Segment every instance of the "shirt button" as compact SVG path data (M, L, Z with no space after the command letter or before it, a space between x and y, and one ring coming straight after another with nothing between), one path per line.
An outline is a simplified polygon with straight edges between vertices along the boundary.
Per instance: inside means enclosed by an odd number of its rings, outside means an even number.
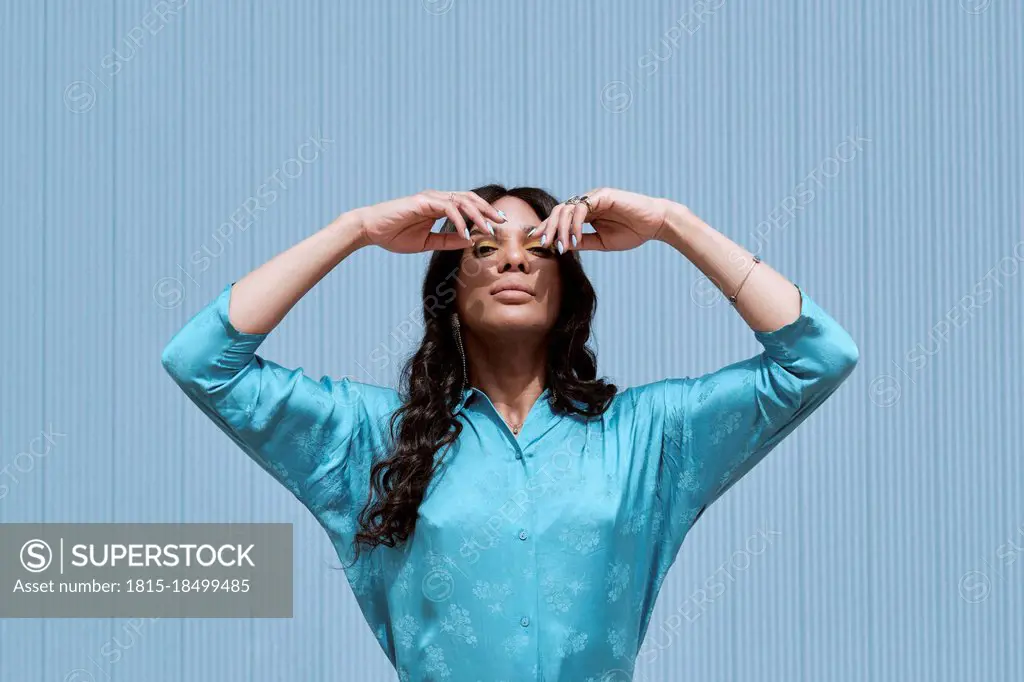
M519 536L518 534L520 540L526 540L528 536L526 530L524 529L519 531Z
M522 617L520 621L521 626L525 628L526 627L528 626L530 621L528 617Z
M523 456L521 452L517 452L515 456L517 460L522 460L523 458Z

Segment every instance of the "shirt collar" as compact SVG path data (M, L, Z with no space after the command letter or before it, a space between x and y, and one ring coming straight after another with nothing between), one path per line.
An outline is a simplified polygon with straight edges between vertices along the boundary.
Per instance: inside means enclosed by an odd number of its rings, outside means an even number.
M463 390L463 394L456 407L455 411L456 413L463 409L473 398L477 389L471 386Z
M473 386L470 386L463 390L462 396L455 409L456 413L462 410L470 404L480 395L483 395L479 389ZM546 404L550 393L550 388L546 387L539 396L536 402Z

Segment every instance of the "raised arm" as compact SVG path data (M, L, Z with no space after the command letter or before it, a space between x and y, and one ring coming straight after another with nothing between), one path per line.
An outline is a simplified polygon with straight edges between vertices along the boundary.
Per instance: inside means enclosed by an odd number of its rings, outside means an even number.
M300 369L285 368L256 354L256 350L296 303L335 266L365 243L354 215L348 213L226 287L180 329L163 349L162 366L193 402L242 449L310 508L318 508L317 483L345 464L339 459L332 463L327 459L330 454L341 455L338 447L356 431L368 411L366 400L384 389L344 379L338 382L325 375L318 382Z
M754 263L753 255L707 225L684 206L672 200L602 186L557 206L533 232L564 250L620 251L635 248L651 240L667 243L695 264L727 297L738 293L734 305L765 350L759 354L698 377L670 378L630 388L624 404L634 439L634 475L628 478L638 494L630 496L651 525L652 569L660 580L669 570L686 534L700 515L828 398L856 366L860 352L849 334L803 291L764 263ZM583 223L590 223L595 232L582 232Z
M663 381L668 446L678 463L679 487L687 503L688 513L696 516L726 491L837 390L858 363L859 349L849 334L806 293L763 262L755 264L752 255L680 206L669 211L661 239L687 257L728 297L739 291L734 305L764 349L760 354L695 378Z
M384 419L400 405L394 389L324 376L317 381L298 368L287 368L256 354L256 350L296 303L335 266L362 246L375 245L400 254L436 249L459 249L473 243L462 235L432 233L431 228L438 217L447 215L465 229L466 217L482 224L485 216L498 222L504 220L492 206L474 194L430 191L344 213L325 227L224 288L216 298L194 316L165 346L161 360L164 368L191 400L250 456L312 510L325 525L351 530L354 505L367 487L371 454L386 442Z

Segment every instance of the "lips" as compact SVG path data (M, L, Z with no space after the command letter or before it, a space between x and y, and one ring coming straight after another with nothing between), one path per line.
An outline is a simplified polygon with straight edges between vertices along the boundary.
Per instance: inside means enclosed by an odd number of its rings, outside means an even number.
M499 282L492 288L491 295L496 294L502 291L512 290L515 291L521 291L531 295L535 292L526 284L515 282Z

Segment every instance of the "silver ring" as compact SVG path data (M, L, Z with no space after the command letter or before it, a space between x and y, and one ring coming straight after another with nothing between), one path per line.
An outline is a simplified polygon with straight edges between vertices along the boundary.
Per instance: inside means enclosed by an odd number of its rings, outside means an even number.
M576 195L572 195L572 196L568 198L565 202L566 205L577 205L580 201L580 197Z
M448 197L450 202L455 203L455 200L456 196L454 191L450 191Z

